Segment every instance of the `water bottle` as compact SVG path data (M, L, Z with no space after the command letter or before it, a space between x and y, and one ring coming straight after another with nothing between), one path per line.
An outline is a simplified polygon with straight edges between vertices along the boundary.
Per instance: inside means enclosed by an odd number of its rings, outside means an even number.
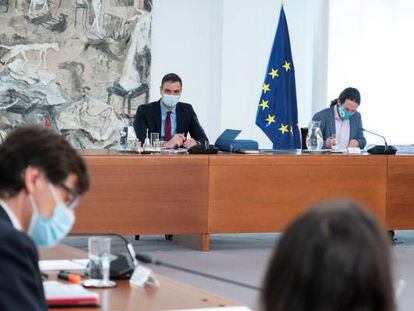
M319 121L311 121L308 128L308 133L306 139L306 144L309 151L318 151L322 149L323 143L323 138L320 126L321 122Z

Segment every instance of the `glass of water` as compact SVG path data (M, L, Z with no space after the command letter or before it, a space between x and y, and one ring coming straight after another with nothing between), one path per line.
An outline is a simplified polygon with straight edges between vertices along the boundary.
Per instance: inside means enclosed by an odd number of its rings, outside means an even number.
M204 142L204 150L207 151L209 150L210 146L209 142L210 141L206 140Z
M332 151L337 151L338 149L339 148L337 139L336 134L332 134L330 138L331 140L331 147Z
M153 147L154 149L156 142L157 144L157 140L159 142L160 139L159 134L158 132L153 132L151 133L150 134L150 139L151 147Z
M155 139L157 140L154 140L153 145L153 151L156 153L161 153L161 141L159 139Z
M89 237L88 243L89 255L89 279L84 281L83 285L87 287L112 287L116 285L116 283L109 280L110 264L110 250L111 246L110 241L110 237L100 236Z

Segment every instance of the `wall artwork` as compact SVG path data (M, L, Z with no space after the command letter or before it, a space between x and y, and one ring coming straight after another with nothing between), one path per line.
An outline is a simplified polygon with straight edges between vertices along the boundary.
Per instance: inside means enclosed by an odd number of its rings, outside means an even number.
M152 0L0 0L0 134L3 135L19 125L30 123L39 123L53 128L62 133L74 147L86 149L107 148L117 148L119 141L119 132L123 124L132 117L140 104L148 102L150 77L151 53L151 22Z

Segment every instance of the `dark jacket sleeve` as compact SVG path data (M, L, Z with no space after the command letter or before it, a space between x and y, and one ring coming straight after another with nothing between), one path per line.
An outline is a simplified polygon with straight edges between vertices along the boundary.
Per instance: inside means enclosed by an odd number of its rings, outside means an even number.
M146 131L149 127L147 123L145 107L146 106L142 105L138 107L134 121L133 125L135 130L136 135L140 142L143 144L146 137Z
M357 129L357 135L355 138L351 138L351 139L355 139L357 140L359 144L359 148L363 149L366 145L366 140L363 133L363 129L361 116L358 112L357 118L358 116L357 124L358 128Z
M209 141L203 129L198 120L198 118L192 106L190 106L191 120L190 126L189 129L190 134L193 139L203 144L205 141Z
M38 257L36 248L30 238L23 233L13 229L9 231L1 236L0 251L0 310L4 311L11 310L47 310L42 284L40 271L38 265Z

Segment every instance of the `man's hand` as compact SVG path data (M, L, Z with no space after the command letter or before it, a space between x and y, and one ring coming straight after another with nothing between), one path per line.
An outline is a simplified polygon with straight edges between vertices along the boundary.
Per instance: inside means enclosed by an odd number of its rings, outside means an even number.
M184 134L175 134L170 140L166 142L164 142L164 147L169 148L181 147L183 145L186 138L185 138Z
M349 146L347 147L359 147L359 142L356 140L352 140L349 142Z
M328 138L325 142L326 147L327 149L331 149L332 147L332 142L331 138Z
M198 144L197 143L193 138L191 138L187 140L184 143L184 147L188 149Z

